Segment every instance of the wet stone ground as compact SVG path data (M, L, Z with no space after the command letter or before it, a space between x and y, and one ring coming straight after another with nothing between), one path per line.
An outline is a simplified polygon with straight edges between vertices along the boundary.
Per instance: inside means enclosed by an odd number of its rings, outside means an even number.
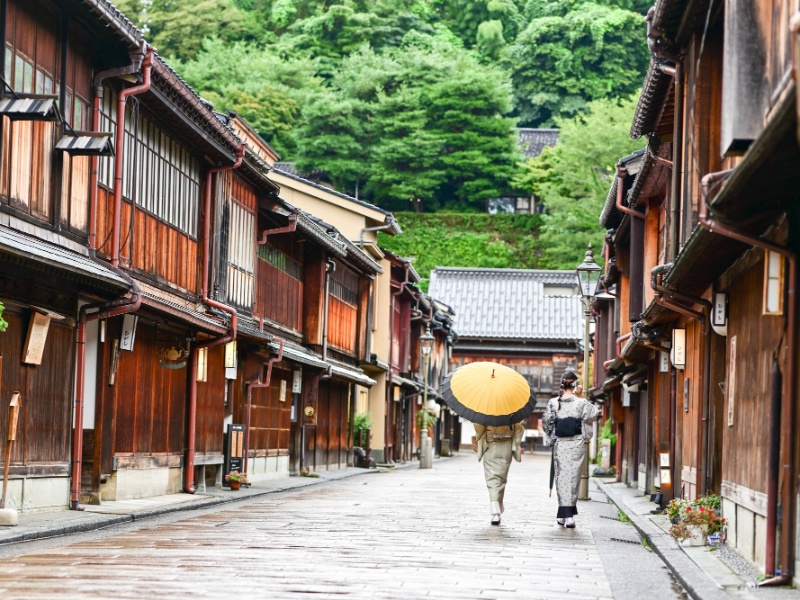
M413 598L582 599L687 598L658 557L644 545L635 530L601 494L593 491L591 501L580 502L576 530L566 530L555 523L557 500L546 493L550 457L525 455L522 463L512 464L501 526L491 527L482 468L472 453L434 463L434 469L409 468L361 475L261 497L249 501L199 512L181 513L92 533L5 548L0 563L0 599L196 597L201 598L297 598L408 599Z

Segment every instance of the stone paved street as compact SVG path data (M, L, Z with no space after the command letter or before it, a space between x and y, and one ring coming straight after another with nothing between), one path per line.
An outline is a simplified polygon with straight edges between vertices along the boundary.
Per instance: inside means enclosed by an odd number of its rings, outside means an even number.
M638 598L646 590L654 599L685 597L656 555L642 545L633 527L618 520L618 511L599 494L592 501L579 503L578 528L566 531L555 523L556 498L548 498L546 481L550 457L527 455L512 465L502 526L489 525L488 502L481 466L472 454L436 462L432 470L409 468L371 473L253 499L245 503L107 530L93 535L17 545L21 553L0 561L0 596L4 598L148 598L187 595L206 598L518 598Z

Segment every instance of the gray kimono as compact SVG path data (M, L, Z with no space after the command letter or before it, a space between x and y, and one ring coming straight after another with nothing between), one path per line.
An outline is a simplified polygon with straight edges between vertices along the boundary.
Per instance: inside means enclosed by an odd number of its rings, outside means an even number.
M555 467L556 487L559 505L557 518L571 517L577 513L577 497L580 483L581 469L585 452L584 438L578 430L577 435L567 437L556 437L556 419L570 417L578 419L584 424L591 423L599 417L599 411L593 404L582 398L573 395L561 398L559 407L559 397L553 398L549 401L542 420L543 427L546 438L553 446L553 458Z

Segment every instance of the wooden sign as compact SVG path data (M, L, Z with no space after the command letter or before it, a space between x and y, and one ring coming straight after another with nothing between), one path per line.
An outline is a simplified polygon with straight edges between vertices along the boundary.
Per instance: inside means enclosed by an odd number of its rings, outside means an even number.
M20 392L14 392L9 407L8 435L7 440L11 442L15 441L21 405Z
M22 362L27 364L40 365L41 363L51 317L50 315L33 310L31 316L24 348Z

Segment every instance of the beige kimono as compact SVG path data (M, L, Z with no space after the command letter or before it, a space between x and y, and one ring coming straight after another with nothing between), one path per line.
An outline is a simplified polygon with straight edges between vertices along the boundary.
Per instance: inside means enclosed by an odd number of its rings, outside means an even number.
M501 514L504 510L503 501L507 478L512 456L519 462L521 461L521 443L524 432L524 427L522 423L517 423L512 426L486 426L474 424L477 438L478 459L483 461L485 478L490 498L490 514Z

